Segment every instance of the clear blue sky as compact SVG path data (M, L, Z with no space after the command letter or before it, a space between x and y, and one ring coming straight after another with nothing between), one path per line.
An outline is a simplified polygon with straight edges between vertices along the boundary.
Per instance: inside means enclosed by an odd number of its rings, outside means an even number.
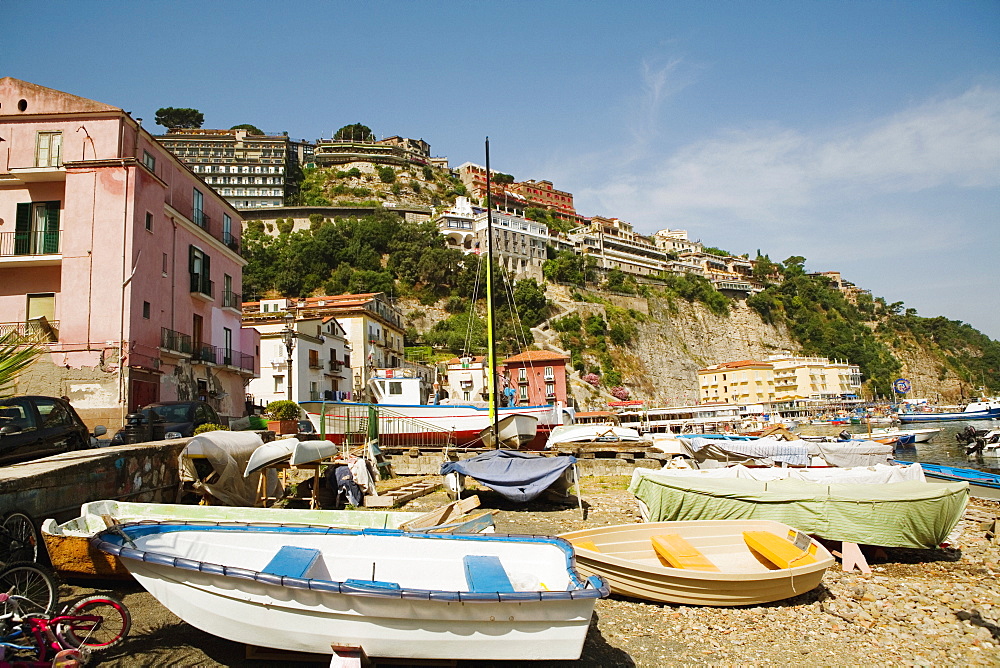
M645 234L668 227L734 253L767 253L775 261L801 254L811 271L840 270L846 279L923 314L961 320L1000 340L1000 1L819 2L432 2L87 1L51 2L4 0L0 73L126 108L155 131L153 116L159 106L194 107L204 112L206 128L251 123L265 130L313 140L355 121L367 124L378 134L422 138L454 165L483 161L483 139L490 136L493 168L523 179L545 179L574 194L578 212L620 217Z

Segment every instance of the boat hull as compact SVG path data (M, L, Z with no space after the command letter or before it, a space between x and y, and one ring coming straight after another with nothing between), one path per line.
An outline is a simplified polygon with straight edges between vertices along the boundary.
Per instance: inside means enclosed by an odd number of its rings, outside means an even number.
M902 424L925 422L961 421L991 419L1000 420L1000 408L980 411L973 411L954 413L900 413L898 417Z
M576 548L576 564L581 573L603 577L614 594L652 601L679 604L728 607L759 604L781 600L812 590L819 585L827 568L834 564L834 559L823 546L813 541L816 548L816 561L811 564L785 569L772 570L753 557L742 536L742 531L766 531L784 537L790 529L786 524L766 521L719 521L703 522L665 522L604 527L567 533L559 536L571 542L591 541L600 551ZM651 537L660 534L679 534L720 567L721 573L663 566L652 548Z
M375 404L374 409L386 409L379 412L379 441L381 447L408 447L420 442L426 435L425 428L448 435L452 444L460 447L474 444L481 441L481 432L492 424L489 409L468 405L437 404L433 405L409 405ZM369 406L365 404L322 402L301 402L301 406L319 433L325 433L327 439L339 444L344 440L344 425L349 422L348 416L354 412ZM537 418L536 435L523 447L538 450L542 449L552 427L563 423L563 409L557 405L551 406L546 405L497 409L499 420L511 415L522 415ZM322 410L326 411L326 424L322 425L320 415ZM401 423L400 418L411 421L412 424Z
M238 591L217 577L195 572L179 580L168 568L130 560L129 565L137 581L174 614L204 632L238 642L284 650L329 655L331 644L360 645L368 656L390 658L456 660L576 660L580 655L594 606L594 600L539 604L475 603L392 600L294 590L257 583L242 584Z
M179 523L152 525L144 523L124 526L97 535L93 540L98 549L119 555L139 582L169 610L198 629L229 640L278 649L329 655L331 643L361 646L369 657L452 660L572 660L580 657L596 600L609 592L600 579L583 580L573 567L571 546L555 538L509 536L416 534L385 530L350 530L240 526L208 527ZM490 576L476 583L469 560L494 560L508 581L506 589ZM285 553L312 553L310 560L296 569Z
M928 482L943 483L968 482L969 486L969 494L973 497L1000 500L1000 475L972 469L939 465L935 464L921 463L920 465ZM900 461L896 463L905 465L911 463Z

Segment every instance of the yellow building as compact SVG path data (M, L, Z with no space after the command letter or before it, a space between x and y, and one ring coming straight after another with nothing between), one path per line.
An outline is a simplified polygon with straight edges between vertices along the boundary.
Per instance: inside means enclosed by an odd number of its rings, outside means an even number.
M851 395L860 395L861 376L859 366L843 361L834 361L821 357L792 356L787 354L770 356L763 361L749 360L721 363L698 370L699 396L701 403L719 403L750 404L789 401L803 399L836 399Z
M712 365L698 371L699 395L701 403L757 404L776 400L773 382L773 367L771 363L749 360Z

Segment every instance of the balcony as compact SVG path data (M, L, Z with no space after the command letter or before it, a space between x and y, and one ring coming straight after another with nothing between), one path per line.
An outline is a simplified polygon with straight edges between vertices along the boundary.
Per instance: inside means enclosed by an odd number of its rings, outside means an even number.
M190 273L190 291L193 296L209 301L214 299L214 282L210 280L207 274Z
M28 322L0 322L0 336L6 336L12 332L16 332L20 336L30 340L45 342L58 342L59 321L55 320L49 320L44 317L30 319Z
M242 307L242 294L231 291L224 291L222 296L223 298L222 308L230 308L239 311Z
M202 343L194 347L196 348L192 355L192 361L214 364L217 364L221 356L219 354L219 349L215 346Z
M236 253L241 254L240 238L234 237L231 233L223 233L222 238L222 242L228 247Z
M15 263L19 266L42 266L57 265L61 263L61 231L16 231L0 233L0 262L8 262Z
M191 354L193 349L191 336L166 328L161 328L161 340L160 345L161 349L178 353L187 354Z
M204 229L209 229L210 222L210 218L203 210L195 209L192 216L192 220L195 224Z

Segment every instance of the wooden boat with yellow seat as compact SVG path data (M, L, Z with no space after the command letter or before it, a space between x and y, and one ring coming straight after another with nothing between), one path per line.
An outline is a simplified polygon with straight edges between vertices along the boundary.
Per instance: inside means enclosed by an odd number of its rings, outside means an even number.
M827 568L834 564L834 559L827 549L807 535L779 522L760 520L711 520L662 522L608 526L565 533L560 536L574 545L577 569L588 575L599 575L607 581L613 594L653 601L694 605L725 606L754 605L781 600L809 591L819 585Z

